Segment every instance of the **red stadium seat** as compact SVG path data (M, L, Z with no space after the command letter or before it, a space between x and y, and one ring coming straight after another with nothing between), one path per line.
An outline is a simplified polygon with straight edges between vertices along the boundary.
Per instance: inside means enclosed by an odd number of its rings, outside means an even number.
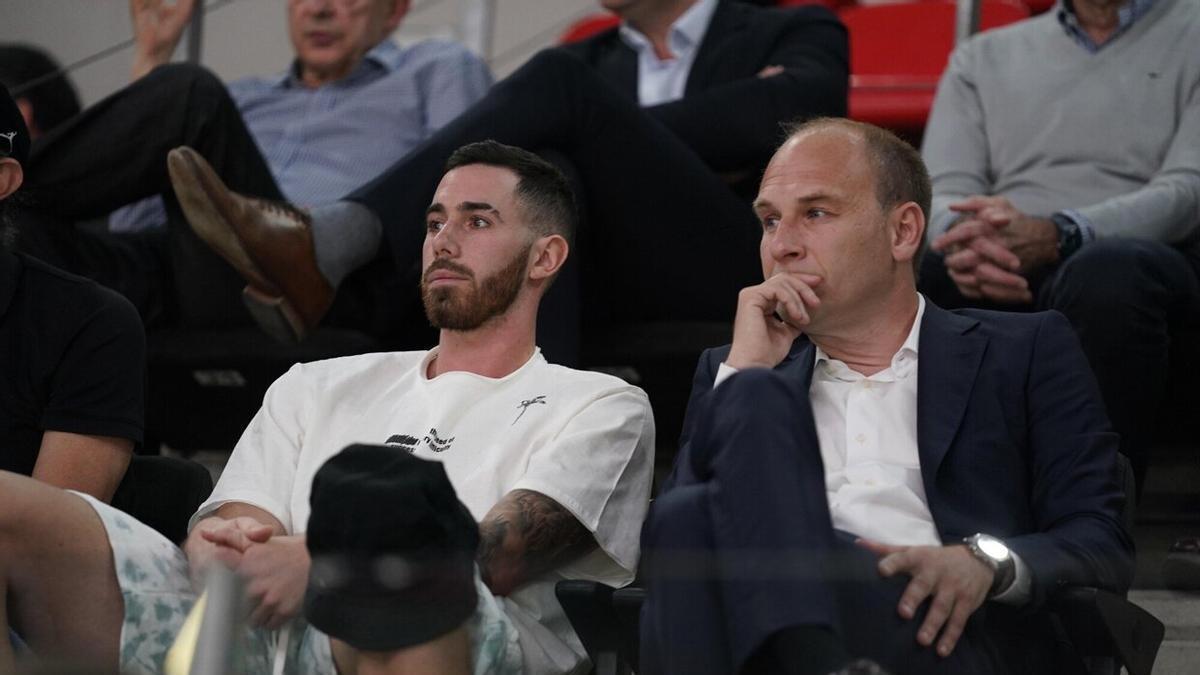
M778 0L775 6L782 7L797 7L811 5L818 5L823 6L833 11L837 11L837 8L851 6L856 4L856 0Z
M591 36L618 25L620 21L616 15L609 13L599 13L586 16L570 25L559 37L558 44L567 44L581 41Z
M1024 0L1024 4L1030 9L1031 13L1035 15L1040 14L1050 9L1055 6L1057 0Z
M946 66L954 42L955 4L944 0L921 2L851 7L841 10L840 15L850 34L851 70L849 113L851 118L892 129L910 138L919 137L928 117L939 77ZM1029 8L1012 0L983 0L981 10L981 31L1028 18Z

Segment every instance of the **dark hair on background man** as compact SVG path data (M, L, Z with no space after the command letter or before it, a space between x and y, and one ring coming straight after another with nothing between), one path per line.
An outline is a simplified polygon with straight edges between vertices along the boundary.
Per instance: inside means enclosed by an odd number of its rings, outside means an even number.
M926 218L927 225L931 208L932 188L928 171L918 151L905 141L890 131L873 125L843 118L820 117L790 124L785 127L786 137L791 138L797 135L826 128L839 127L855 131L864 138L869 159L873 166L875 174L876 199L882 209L886 210L910 201L917 204ZM925 248L924 240L913 261L914 271L918 271Z
M464 166L479 164L509 169L518 176L516 194L530 226L540 236L558 234L564 237L569 243L573 243L576 219L576 204L569 181L557 167L531 152L491 140L485 140L460 147L448 159L445 166L445 172Z
M27 99L33 107L33 123L38 133L45 133L78 114L81 110L79 98L75 89L65 75L59 75L26 90L22 87L27 83L60 70L59 64L46 52L33 46L14 44L2 44L0 48L0 82L16 93L14 97Z

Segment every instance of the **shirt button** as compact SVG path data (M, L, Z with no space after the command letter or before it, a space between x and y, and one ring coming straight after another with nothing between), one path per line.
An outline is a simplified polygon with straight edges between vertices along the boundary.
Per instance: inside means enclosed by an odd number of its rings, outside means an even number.
M868 390L872 388L872 382L869 380L863 380L861 382L862 384L862 388L867 389L869 389Z
M855 437L856 443L857 441L860 445L861 444L865 443L866 439L865 434L861 433Z
M872 487L876 485L876 481L873 479L866 479L864 482L865 485L870 486Z

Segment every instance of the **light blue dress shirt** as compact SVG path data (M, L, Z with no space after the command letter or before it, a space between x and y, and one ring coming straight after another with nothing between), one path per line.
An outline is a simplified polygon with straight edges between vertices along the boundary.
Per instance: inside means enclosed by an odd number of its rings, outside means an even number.
M618 32L623 41L638 54L638 89L639 105L646 107L679 100L684 96L688 76L693 65L700 45L717 5L717 0L698 0L672 24L668 36L668 47L671 52L671 58L659 60L649 39L628 24L623 22Z
M428 40L403 48L387 39L367 53L362 63L348 77L314 89L301 85L294 67L279 76L247 78L233 82L227 87L284 197L301 207L333 202L371 180L483 96L493 81L488 68L477 56L455 42ZM161 225L166 220L160 197L154 197L113 212L109 226L115 231L133 231Z

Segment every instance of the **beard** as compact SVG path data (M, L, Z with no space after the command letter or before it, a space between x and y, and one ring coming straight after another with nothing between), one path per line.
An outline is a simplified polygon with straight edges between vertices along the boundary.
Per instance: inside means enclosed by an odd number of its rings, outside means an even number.
M477 329L490 320L507 312L517 298L525 278L527 257L531 247L527 247L495 273L479 282L468 268L448 260L438 260L431 263L422 276L421 293L426 314L430 322L435 328L456 331L468 331ZM461 288L458 284L431 288L426 283L430 273L439 269L447 270L466 277L470 282L470 288Z

